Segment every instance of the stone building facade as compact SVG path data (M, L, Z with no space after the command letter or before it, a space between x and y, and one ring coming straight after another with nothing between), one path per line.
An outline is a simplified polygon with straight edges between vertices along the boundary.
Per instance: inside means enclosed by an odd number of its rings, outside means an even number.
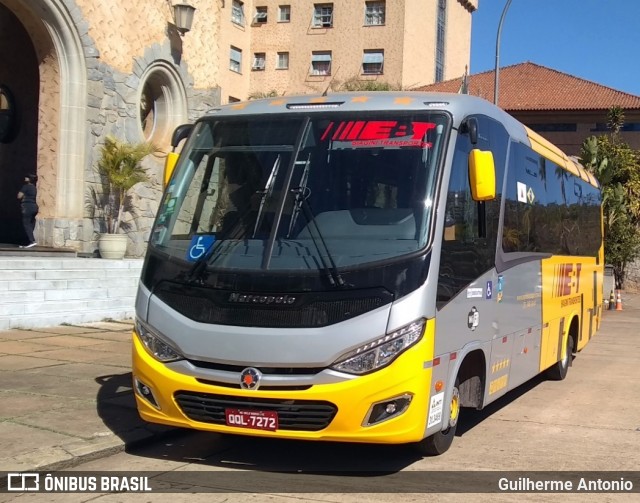
M355 74L366 79L388 79L404 86L436 81L436 58L440 69L440 78L452 78L463 73L470 56L471 13L477 8L477 0L407 0L365 1L341 0L321 4L303 0L286 5L274 0L189 0L196 9L192 30L181 34L174 25L172 0L0 0L0 243L23 244L24 238L16 195L27 173L37 173L39 214L35 237L40 245L70 248L89 254L95 253L98 227L87 209L89 190L99 182L95 167L101 145L109 135L128 142L153 141L163 152L144 161L152 180L136 186L132 197L136 212L126 216L130 225L128 256L142 256L161 193L163 153L168 151L171 131L179 124L193 121L214 106L274 90L280 94L320 92L333 80ZM336 55L332 74L310 75L314 55L328 52ZM377 12L382 5L385 21L363 28L367 8ZM359 74L365 59L375 65L383 51L383 73ZM335 15L333 26L309 27L320 11L321 24L328 5ZM290 69L276 69L271 63L281 53L288 52ZM255 67L256 53L270 57L263 71ZM276 23L282 7L289 7L289 19ZM266 23L257 13L267 11Z

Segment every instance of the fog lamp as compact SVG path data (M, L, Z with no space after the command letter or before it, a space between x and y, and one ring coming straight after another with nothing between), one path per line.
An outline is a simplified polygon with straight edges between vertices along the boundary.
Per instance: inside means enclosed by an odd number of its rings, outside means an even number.
M407 410L411 402L412 398L412 394L406 394L392 398L379 402L373 404L365 417L363 424L363 426L370 426L387 420L400 415Z
M136 392L139 396L147 401L156 408L160 410L160 408L150 387L142 382L138 378L134 378L134 387Z

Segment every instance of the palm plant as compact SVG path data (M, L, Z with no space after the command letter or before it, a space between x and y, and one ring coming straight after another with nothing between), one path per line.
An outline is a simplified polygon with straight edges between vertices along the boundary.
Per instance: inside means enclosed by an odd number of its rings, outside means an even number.
M103 229L110 234L116 234L123 225L123 217L126 207L130 207L129 192L136 184L150 180L145 169L140 163L145 157L158 151L157 147L150 142L130 143L120 141L113 137L107 137L104 144L101 148L97 168L101 183L100 189L91 188L90 214L92 218L100 218L104 224Z

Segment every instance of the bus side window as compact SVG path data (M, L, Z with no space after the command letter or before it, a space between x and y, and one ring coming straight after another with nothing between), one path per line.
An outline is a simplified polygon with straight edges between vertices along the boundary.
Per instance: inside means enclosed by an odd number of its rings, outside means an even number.
M440 266L437 298L438 302L445 302L451 299L462 289L481 274L482 270L480 249L482 245L478 239L478 204L472 198L469 180L468 156L472 146L469 140L469 135L460 134L457 139L452 163L446 202L444 229L440 261Z
M483 116L477 116L478 132L478 142L472 145L468 134L458 134L452 163L446 202L444 228L440 265L438 293L438 302L446 302L494 265L505 162L509 136L501 124ZM496 199L480 202L473 200L470 187L468 161L469 153L474 148L493 152L496 174Z
M447 199L445 218L445 230L444 237L445 241L471 242L477 237L478 221L478 214L477 205L472 198L468 179L467 160L467 148L459 141L456 147L450 178Z

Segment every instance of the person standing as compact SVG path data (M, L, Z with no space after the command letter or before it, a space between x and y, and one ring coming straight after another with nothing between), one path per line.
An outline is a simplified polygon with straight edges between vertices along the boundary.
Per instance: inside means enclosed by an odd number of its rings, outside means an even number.
M16 196L21 202L21 209L23 226L28 239L30 243L20 248L30 248L37 245L34 235L35 224L38 211L38 206L36 201L37 191L36 186L37 176L33 174L30 174L24 177L24 184Z

